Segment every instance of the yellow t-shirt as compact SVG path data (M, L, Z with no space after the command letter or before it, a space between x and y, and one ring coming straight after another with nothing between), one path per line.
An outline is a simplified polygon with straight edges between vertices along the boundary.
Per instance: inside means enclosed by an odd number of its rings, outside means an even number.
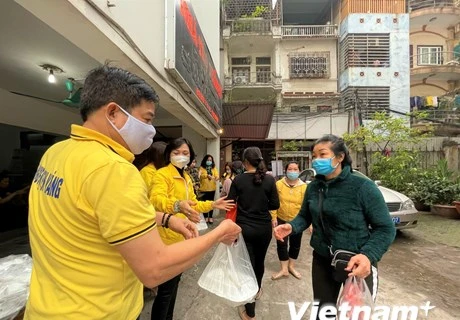
M143 307L143 286L114 246L138 237L155 228L155 211L147 196L146 186L138 171L131 163L134 157L132 153L106 136L84 127L72 125L71 132L71 139L58 143L49 148L42 158L32 184L29 197L29 230L33 261L29 300L26 307L25 319L33 320L72 319L136 319Z

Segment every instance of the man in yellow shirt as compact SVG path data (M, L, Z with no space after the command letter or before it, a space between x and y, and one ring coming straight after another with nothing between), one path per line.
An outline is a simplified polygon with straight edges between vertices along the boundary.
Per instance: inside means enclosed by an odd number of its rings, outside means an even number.
M138 171L132 164L134 157L151 145L155 130L151 123L155 115L155 104L159 101L156 93L144 80L124 70L114 67L104 66L89 72L82 92L81 113L84 122L82 126L72 125L70 139L53 145L42 158L32 184L29 199L29 230L33 261L29 300L26 307L25 319L120 319L135 320L141 312L143 304L143 286L153 287L172 278L194 264L218 241L229 243L235 240L241 229L228 219L207 234L197 238L198 233L194 224L189 221L155 211L147 195L147 188ZM156 228L157 224L170 228L192 239L169 246L163 245Z

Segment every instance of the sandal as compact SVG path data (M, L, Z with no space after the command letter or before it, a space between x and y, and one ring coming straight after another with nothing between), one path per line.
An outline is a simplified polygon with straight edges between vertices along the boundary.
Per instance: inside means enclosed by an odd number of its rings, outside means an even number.
M293 275L295 278L300 279L302 278L301 274L293 268L289 268L289 273Z
M277 273L273 275L272 275L271 279L274 280L278 280L284 278L288 278L289 275L287 274L285 274L281 271Z
M261 297L263 293L263 292L262 288L260 288L256 295L254 299L257 300L259 300Z
M244 305L243 306L239 306L238 309L238 313L241 319L244 320L253 320L256 318L254 317L249 317L246 312Z

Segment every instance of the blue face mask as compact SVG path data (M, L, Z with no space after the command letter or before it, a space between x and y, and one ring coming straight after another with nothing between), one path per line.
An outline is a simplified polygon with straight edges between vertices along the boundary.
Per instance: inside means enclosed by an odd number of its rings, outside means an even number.
M286 175L289 180L294 180L298 179L300 173L298 172L287 172Z
M322 175L326 176L334 172L337 167L339 163L335 166L332 165L332 159L336 157L331 157L333 158L325 158L327 159L321 158L313 160L312 165L313 169L315 170L317 175Z
M213 165L212 164L212 161L206 161L206 165L209 166Z

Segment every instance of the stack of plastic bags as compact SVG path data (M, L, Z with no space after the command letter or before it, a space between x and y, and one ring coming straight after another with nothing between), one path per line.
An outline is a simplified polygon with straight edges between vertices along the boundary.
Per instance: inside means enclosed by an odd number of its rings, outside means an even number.
M0 320L6 320L13 319L21 310L25 305L28 297L31 272L32 268L32 259L29 255L26 254L22 255L11 255L4 258L0 259Z
M247 249L241 233L236 243L230 246L223 244L219 244L211 260L205 269L198 282L200 287L224 299L226 303L232 306L238 306L253 301L255 296L259 290L256 278L252 267Z

